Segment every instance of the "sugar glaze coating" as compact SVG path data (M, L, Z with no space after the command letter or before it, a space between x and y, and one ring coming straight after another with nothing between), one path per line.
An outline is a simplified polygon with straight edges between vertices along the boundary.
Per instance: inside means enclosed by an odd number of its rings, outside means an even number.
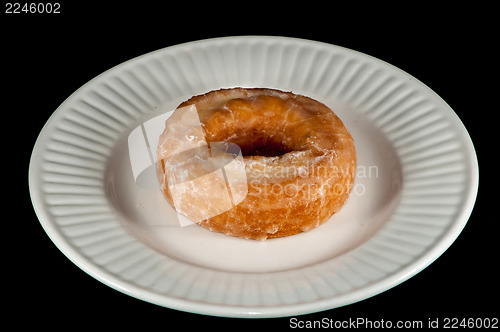
M356 153L353 139L341 120L325 105L308 97L272 89L254 88L235 88L218 90L194 97L182 103L167 121L165 130L160 137L157 153L157 172L163 193L172 206L209 230L241 238L262 240L287 236L310 230L325 222L344 205L353 185L356 166ZM229 156L224 150L214 149L218 142L235 145L242 151L239 157ZM172 182L182 185L182 193L178 189L173 195ZM215 164L226 165L224 177ZM245 195L235 195L244 191Z

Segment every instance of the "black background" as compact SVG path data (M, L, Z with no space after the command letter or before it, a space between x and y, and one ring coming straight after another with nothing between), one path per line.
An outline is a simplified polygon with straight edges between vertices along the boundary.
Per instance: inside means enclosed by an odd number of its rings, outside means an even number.
M494 160L498 138L497 122L498 104L498 61L497 56L498 28L489 15L494 9L473 6L439 7L418 3L406 4L402 7L357 4L351 7L325 2L272 5L268 3L196 4L153 3L109 4L75 1L61 4L61 14L5 14L5 4L1 7L0 48L2 119L2 169L6 178L3 221L4 229L3 253L6 258L3 270L7 317L22 325L36 323L40 327L99 327L180 328L289 328L289 318L246 320L214 317L186 313L150 304L115 291L86 274L64 256L49 239L40 225L31 205L27 178L30 154L41 128L55 109L75 90L107 69L142 54L179 43L214 37L245 35L269 35L288 36L321 41L353 49L389 62L416 77L440 95L456 112L468 130L476 148L480 169L480 187L475 207L467 225L453 245L430 266L407 281L379 295L345 307L299 317L304 320L331 318L335 320L363 317L374 320L423 320L450 317L464 318L499 317L498 256L498 218L495 188L499 183Z

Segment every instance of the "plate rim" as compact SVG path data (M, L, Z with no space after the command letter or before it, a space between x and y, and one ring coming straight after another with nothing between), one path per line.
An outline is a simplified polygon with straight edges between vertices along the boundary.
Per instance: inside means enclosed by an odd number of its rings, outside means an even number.
M347 48L323 42L292 37L270 36L230 36L224 37L205 39L169 46L136 57L116 65L93 78L76 90L63 101L50 116L42 128L36 140L30 157L28 173L28 185L32 203L37 217L44 230L55 245L66 257L81 269L94 278L116 290L141 300L178 310L201 314L228 317L278 317L315 312L346 305L368 298L394 287L407 280L427 267L444 253L453 243L463 230L473 210L477 196L479 181L479 169L477 155L471 138L466 128L459 117L447 103L441 97L425 84L410 74L391 64L367 54ZM129 283L96 266L83 255L64 238L44 209L41 202L42 194L37 184L35 166L40 158L37 154L47 132L55 125L57 117L64 113L64 106L80 91L98 81L113 71L145 58L159 54L167 49L187 47L191 45L207 44L230 40L277 39L300 43L340 49L344 52L353 53L363 57L367 57L389 66L412 79L430 92L447 106L446 116L455 122L456 128L460 128L462 138L470 161L468 179L464 201L461 209L448 229L424 254L394 274L385 277L368 286L343 294L313 302L250 308L242 306L230 306L226 304L204 303L199 303L169 296L161 295L154 292Z

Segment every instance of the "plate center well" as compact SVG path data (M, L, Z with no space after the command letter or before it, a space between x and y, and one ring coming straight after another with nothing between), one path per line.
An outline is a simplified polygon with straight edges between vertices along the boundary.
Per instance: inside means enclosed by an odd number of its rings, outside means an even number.
M343 121L355 140L358 160L355 183L351 195L342 209L328 221L319 227L308 232L284 238L272 239L264 241L246 240L212 232L188 221L177 214L164 197L160 190L153 161L150 156L155 154L156 146L155 138L163 129L164 121L170 113L160 113L153 115L158 121L147 121L133 128L118 142L108 162L106 174L106 190L123 226L141 242L159 252L174 259L187 263L223 271L260 273L282 271L303 267L334 258L361 245L380 229L398 202L401 185L401 169L395 150L385 137L364 115L338 107L334 107L335 111ZM139 141L144 138L144 143L138 143L136 148L130 148L130 138L135 133ZM142 161L137 162L137 156L142 154Z

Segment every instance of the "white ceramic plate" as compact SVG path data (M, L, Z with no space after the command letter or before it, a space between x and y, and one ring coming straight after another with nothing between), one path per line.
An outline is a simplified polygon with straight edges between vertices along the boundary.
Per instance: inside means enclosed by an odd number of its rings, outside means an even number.
M378 59L341 47L299 39L260 36L220 38L178 45L147 54L115 67L92 80L73 94L56 110L43 129L33 150L29 172L29 183L34 208L46 232L63 253L82 269L107 285L132 296L166 307L203 314L239 317L271 317L301 314L329 309L364 299L395 286L423 269L447 249L465 225L473 207L478 187L478 166L473 146L465 128L450 107L430 89L408 74ZM144 132L154 150L154 119L165 118L182 100L211 90L236 86L275 88L309 96L327 104L342 119L354 137L358 155L357 176L353 192L344 208L324 225L307 233L263 242L233 238L210 232L196 225L185 226L165 200L157 187L151 167L146 139L136 133ZM133 150L129 144L131 137L145 147ZM144 171L138 180L137 167Z

